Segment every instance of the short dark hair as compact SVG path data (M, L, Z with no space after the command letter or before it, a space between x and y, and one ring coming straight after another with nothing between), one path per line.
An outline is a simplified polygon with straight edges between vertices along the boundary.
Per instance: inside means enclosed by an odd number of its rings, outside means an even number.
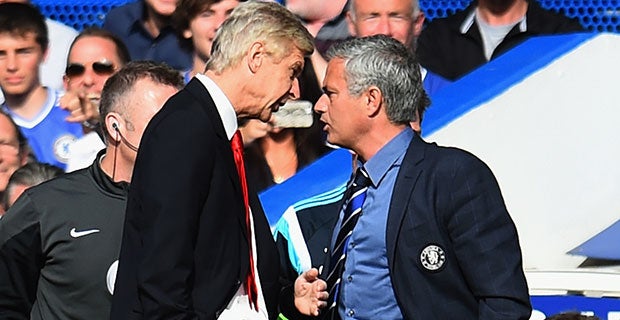
M4 193L3 194L1 199L5 209L8 210L8 201L12 193L15 186L22 185L31 187L64 174L64 171L59 167L45 163L34 162L28 163L17 170L11 175Z
M108 113L113 112L123 113L123 100L129 92L131 92L136 82L142 79L149 79L156 83L167 85L180 89L184 86L184 81L180 72L162 63L158 63L151 61L131 61L107 80L102 90L99 109L100 113L100 121L105 127L105 118ZM107 132L104 127L104 132Z
M546 318L545 320L600 320L600 318L595 316L589 316L580 314L582 313L576 312L562 312L564 313L559 313Z
M49 42L47 25L46 25L44 17L37 8L30 4L24 3L17 3L7 2L0 4L0 33L8 33L15 36L25 37L29 33L34 33L36 42L38 43L43 51L47 50Z
M71 44L69 52L71 52L76 42L80 39L88 37L94 37L106 39L114 43L116 48L116 53L119 59L123 65L128 63L131 60L129 51L123 41L115 35L107 30L96 27L90 27L85 29L81 32L76 37ZM69 54L67 57L67 65L69 62Z
M193 40L185 38L183 34L185 30L189 29L190 22L205 10L217 3L218 3L224 0L179 0L175 10L171 18L171 23L177 34L179 40L179 44L183 47L194 51ZM245 2L245 0L239 0L239 2Z

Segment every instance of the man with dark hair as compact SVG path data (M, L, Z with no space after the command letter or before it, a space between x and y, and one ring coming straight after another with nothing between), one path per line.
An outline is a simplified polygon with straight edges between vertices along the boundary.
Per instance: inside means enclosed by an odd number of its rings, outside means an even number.
M57 106L58 93L41 85L39 78L39 67L45 57L48 47L48 36L44 18L38 10L29 4L15 3L1 3L0 8L0 63L0 86L5 96L5 102L2 106L3 110L9 114L25 135L38 161L56 165L64 169L67 162L69 145L83 135L81 124L66 122L67 112Z
M148 122L170 96L177 92L183 84L180 74L171 68L151 62L135 62L127 65L109 78L102 92L100 108L101 122L106 138L106 149L101 151L90 167L70 173L26 190L0 221L0 318L63 319L108 319L115 282L128 187L131 178L137 150L143 132Z
M192 51L192 66L188 69L184 71L184 78L186 82L190 81L192 77L199 73L204 73L206 64L210 57L214 38L217 31L221 25L239 3L245 1L233 0L179 0L178 4L172 16L172 24L178 35L181 46Z
M46 17L45 21L48 31L48 37L50 40L48 47L48 51L43 63L40 66L40 79L42 84L46 87L56 90L62 90L62 75L64 71L64 63L58 63L66 59L72 41L79 34L74 28L55 20ZM31 3L31 0L0 0L0 3L8 2L27 3ZM4 101L4 97L0 91L0 103Z
M128 50L120 39L108 31L97 28L88 28L81 32L72 43L67 60L67 67L63 76L65 91L59 102L60 106L71 113L66 120L70 122L81 123L84 127L85 135L70 146L66 171L69 172L84 168L90 165L100 150L104 148L103 137L99 136L100 132L96 130L99 125L99 107L101 92L106 80L126 64L130 59Z

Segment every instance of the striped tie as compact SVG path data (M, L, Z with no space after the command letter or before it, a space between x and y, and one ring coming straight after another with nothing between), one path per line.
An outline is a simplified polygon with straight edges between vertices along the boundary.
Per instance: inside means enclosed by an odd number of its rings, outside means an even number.
M328 313L332 314L327 319L337 319L337 306L340 282L343 273L349 239L358 220L361 214L362 206L366 197L367 187L372 183L369 177L363 166L357 169L353 183L348 187L345 199L349 199L343 205L343 213L342 223L338 232L331 255L330 266L330 272L326 280L329 291L329 304Z

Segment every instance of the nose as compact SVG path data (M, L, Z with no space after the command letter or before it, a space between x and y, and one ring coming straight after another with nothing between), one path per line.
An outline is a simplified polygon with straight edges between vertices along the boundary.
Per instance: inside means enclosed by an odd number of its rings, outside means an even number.
M87 67L82 78L83 85L87 87L90 87L94 85L96 75L95 75L93 70L92 69Z
M385 17L381 17L378 23L377 30L377 34L385 35L387 36L391 36L391 30L389 18Z
M318 100L315 105L314 107L314 111L319 114L325 113L326 112L329 101L329 100L326 94L323 94Z
M6 69L9 70L13 71L17 70L17 59L15 54L7 54L6 59L7 59L6 64Z
M300 91L300 87L298 78L295 78L292 83L291 89L289 91L289 99L294 100L296 100L300 98L301 96Z

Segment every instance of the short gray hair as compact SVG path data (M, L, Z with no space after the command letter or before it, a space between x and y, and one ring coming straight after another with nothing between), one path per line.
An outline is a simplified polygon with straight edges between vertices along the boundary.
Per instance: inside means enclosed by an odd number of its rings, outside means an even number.
M280 4L272 2L249 1L236 7L231 14L220 27L213 42L211 57L207 63L206 69L219 73L239 63L254 41L264 41L269 50L276 55L276 58L285 58L295 46L305 56L311 55L314 50L313 38L298 18Z
M420 69L415 55L400 42L390 37L383 35L375 35L375 36L351 39L332 46L327 54L328 59L339 58L344 60L344 73L349 93L358 97L371 86L377 86L382 93L388 119L393 123L406 124L416 120L416 114L419 110L420 115L429 104L429 99L422 85Z
M412 10L412 18L416 18L419 14L420 13L420 9L419 0L411 0ZM355 14L355 1L357 0L349 0L348 10L353 21L357 18Z

